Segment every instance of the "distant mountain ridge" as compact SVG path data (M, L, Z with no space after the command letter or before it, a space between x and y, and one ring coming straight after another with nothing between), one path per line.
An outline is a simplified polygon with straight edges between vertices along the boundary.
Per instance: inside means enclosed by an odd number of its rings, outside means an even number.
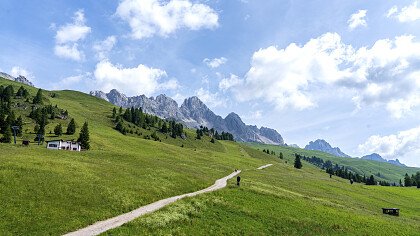
M360 158L366 160L371 160L373 161L389 163L395 165L399 166L403 166L405 167L406 165L401 163L398 159L392 160L387 160L383 158L378 154L376 153L371 153L373 154L363 156L363 157Z
M342 157L351 157L340 150L340 148L336 147L333 148L329 143L322 139L318 139L314 141L310 141L308 145L306 145L304 149L309 150L315 150L325 152L331 154L335 156Z
M317 140L309 142L309 144L305 146L305 148L303 149L309 150L313 150L320 151L331 154L335 156L342 157L347 157L351 158L352 157L344 153L339 149L341 148L335 147L333 148L328 142L322 139L317 139ZM400 166L407 167L397 159L395 160L387 160L383 158L378 154L376 153L372 153L372 154L361 157L361 159L366 160L370 160L378 162L382 162L392 164L398 166Z
M34 85L25 77L21 75L19 75L19 76L15 78L12 76L6 73L2 72L0 72L0 77L4 77L3 78L17 82L18 82L34 87Z
M141 107L144 112L156 115L162 118L174 119L179 122L183 123L190 128L196 128L202 125L217 130L232 133L237 141L250 142L259 142L269 144L284 145L284 141L282 137L276 130L265 127L258 128L257 126L250 125L246 125L238 115L232 112L224 118L216 114L207 107L199 98L195 96L185 99L179 108L176 101L165 95L161 94L156 97L147 97L144 95L129 97L113 88L108 94L101 91L91 91L90 95L98 97L117 105L125 108L132 107Z

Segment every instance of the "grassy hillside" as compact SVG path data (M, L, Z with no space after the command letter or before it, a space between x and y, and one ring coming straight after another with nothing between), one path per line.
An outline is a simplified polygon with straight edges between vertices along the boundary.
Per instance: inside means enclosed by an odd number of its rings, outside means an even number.
M373 161L354 158L349 158L337 157L330 154L318 151L308 150L298 148L273 145L260 144L256 143L248 143L246 144L258 150L268 149L276 152L277 156L281 151L287 160L292 161L294 160L294 153L296 153L307 156L316 156L323 159L325 161L329 160L336 164L336 163L341 166L345 166L359 174L368 176L373 175L375 176L375 179L380 179L388 181L392 183L394 182L398 184L400 179L404 180L405 173L408 173L410 176L420 170L420 168L410 167L402 167L394 165L388 163L384 163Z
M346 180L334 177L330 179L328 175L313 166L306 165L300 170L293 168L292 164L273 160L275 164L267 169L261 170L248 169L241 173L242 180L239 189L232 180L226 189L194 198L183 200L153 214L140 218L117 229L109 231L105 235L145 235L149 234L160 235L384 235L384 231L388 235L417 235L420 230L420 204L420 198L419 189L413 188L368 186L360 184L350 185ZM401 215L397 217L382 214L381 207L397 207L401 209ZM253 156L262 159L269 155L246 149Z
M286 164L274 157L237 143L216 141L213 145L209 139L194 140L193 130L187 131L188 140L162 138L162 142L147 140L134 135L125 136L115 130L110 116L113 105L103 100L76 91L54 91L55 97L48 96L49 92L44 93L45 101L68 111L70 116L76 120L79 130L84 121L89 121L92 151L74 152L48 150L43 146L31 145L27 147L10 144L0 144L0 235L59 235L117 215L163 198L197 190L209 186L217 179L230 173L236 168L243 169L243 186L239 189L230 187L218 192L182 201L112 232L116 234L210 234L270 234L281 232L304 234L316 226L316 232L327 233L343 232L357 234L370 231L360 228L359 224L371 226L373 234L379 234L379 229L388 229L413 235L420 230L420 209L412 202L419 202L418 190L405 188L384 188L355 185L351 186L341 179L330 179L313 166L305 165L303 170L295 170L290 162ZM402 214L399 218L384 216L378 211L381 206L400 206ZM276 164L265 171L253 171L257 167L269 163ZM17 88L22 84L0 79L0 84L13 84ZM27 87L33 96L37 89ZM56 122L68 121L51 121L51 127ZM25 126L34 126L29 121Z

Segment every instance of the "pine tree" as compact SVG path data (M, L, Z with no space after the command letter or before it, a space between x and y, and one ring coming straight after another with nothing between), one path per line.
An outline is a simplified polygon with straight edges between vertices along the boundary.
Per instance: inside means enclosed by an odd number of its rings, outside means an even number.
M12 139L12 133L10 124L6 124L6 129L4 131L3 137L1 141L4 143L11 143Z
M298 155L296 155L294 165L295 168L300 169L302 168L302 164L300 158L300 156Z
M86 121L83 125L79 135L78 142L82 143L81 144L82 149L88 150L90 149L90 145L88 124Z
M59 124L54 128L54 134L58 136L61 136L63 132L62 126L63 125Z
M411 187L412 185L412 181L410 176L406 173L404 179L404 186L407 187Z
M42 89L39 89L36 95L33 100L33 104L42 104Z
M284 153L280 152L279 157L281 159L283 159L283 154Z
M366 184L367 185L376 185L376 182L373 175L372 175L367 179Z
M74 120L75 119L71 119L71 120L67 128L67 134L70 135L74 134L76 131L76 124Z
M116 116L116 109L114 106L112 113L112 118L114 118L115 120Z
M37 134L38 134L38 132L40 128L38 124L37 123L34 127L34 133Z
M215 141L213 137L210 142L213 143L215 143Z

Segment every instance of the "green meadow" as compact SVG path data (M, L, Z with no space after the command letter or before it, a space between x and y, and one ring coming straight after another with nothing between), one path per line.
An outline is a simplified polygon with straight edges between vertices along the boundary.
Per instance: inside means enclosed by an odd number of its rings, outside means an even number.
M420 170L420 168L411 167L407 167L397 166L392 164L360 159L358 158L343 158L334 156L330 154L318 151L308 150L298 148L264 144L252 143L248 143L247 145L254 148L259 150L268 149L271 151L276 151L277 157L281 151L285 155L286 159L290 161L294 160L294 153L296 153L310 157L312 156L316 156L323 159L325 161L329 160L338 165L347 167L353 171L362 175L371 176L369 175L374 175L375 179L381 180L385 180L389 182L398 184L400 179L404 182L404 176L407 172L410 176Z
M158 234L165 235L218 235L222 234L269 235L285 234L290 235L336 234L377 235L384 233L406 235L416 235L420 230L420 191L414 188L367 186L358 184L350 185L346 180L329 176L319 169L305 162L301 170L294 169L292 161L293 150L287 151L283 160L243 144L225 141L217 141L213 144L208 137L196 141L194 130L187 130L187 139L175 139L159 134L162 141L147 140L135 135L123 135L114 129L114 124L110 117L113 105L103 100L76 91L44 91L44 102L68 110L70 117L75 119L78 125L76 135L58 137L65 139L76 139L82 124L88 121L91 140L91 150L82 152L47 150L44 145L33 144L33 122L25 117L24 134L18 140L18 145L0 143L0 235L60 235L108 218L121 214L158 200L180 194L194 191L210 186L215 180L231 173L235 168L243 170L241 187L237 188L232 180L228 187L219 191L180 201L105 234L130 235ZM59 138L48 134L56 124L62 123L65 130L69 120L51 120L47 128L46 141ZM401 207L401 217L382 215L381 207ZM0 79L0 85L14 85L16 90L22 84ZM30 139L32 143L28 148L20 145L21 139ZM257 172L256 167L273 162L271 167ZM38 89L25 86L33 97ZM18 114L26 115L28 110L19 110ZM141 130L146 134L155 130Z

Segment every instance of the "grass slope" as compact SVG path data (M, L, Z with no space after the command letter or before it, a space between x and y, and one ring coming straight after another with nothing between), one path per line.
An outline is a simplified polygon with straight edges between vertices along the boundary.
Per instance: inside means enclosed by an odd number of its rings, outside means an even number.
M262 144L256 143L248 143L246 144L258 150L268 149L276 152L277 156L281 151L289 161L294 161L294 153L296 153L307 156L316 156L321 158L325 161L329 160L336 164L348 167L352 170L362 175L362 177L364 173L367 176L374 175L376 180L382 179L392 183L394 182L398 184L400 179L404 182L404 176L407 172L410 176L420 170L420 168L410 167L402 167L394 165L388 163L384 163L373 161L354 158L349 158L337 157L327 153L323 152L291 147L287 147L275 145ZM377 174L380 173L380 176Z
M261 159L243 158L242 150L236 143L222 142L210 143L210 139L195 140L191 138L183 141L185 148L180 147L181 140L165 139L160 142L124 135L113 129L113 124L109 116L113 107L110 103L83 93L72 91L53 91L58 96L48 98L48 102L67 110L80 126L86 119L89 123L92 151L76 153L72 152L48 150L43 146L32 145L28 148L10 144L0 144L0 209L0 218L5 220L0 220L0 235L16 235L29 234L34 235L61 234L128 211L160 199L187 192L195 191L211 185L215 179L225 176L235 168L256 167L265 163ZM0 79L0 84L22 86L17 83ZM36 93L36 89L28 87L32 96ZM193 130L188 130L188 136L193 138Z
M304 164L304 168L300 170L295 169L289 161L287 164L278 160L272 160L273 166L263 170L248 169L241 173L242 183L240 188L236 187L234 181L230 181L228 188L212 193L189 199L182 200L155 213L138 219L123 226L105 233L103 235L384 235L384 231L389 235L417 235L420 230L420 204L420 197L419 190L415 188L368 186L360 184L349 185L348 181L338 178L331 178L314 166ZM401 216L397 217L382 214L381 207L396 207L401 208ZM251 156L268 159L268 155L252 152Z
M239 189L230 187L221 191L182 201L112 232L116 234L242 234L269 234L280 232L303 234L316 225L316 232L335 233L331 229L356 234L369 231L360 227L356 222L366 222L375 230L372 234L378 233L381 228L412 234L419 231L419 210L413 202L419 202L417 189L403 188L384 188L356 185L350 186L342 179L329 179L316 168L305 165L303 170L295 170L290 163L281 163L278 159L254 149L231 142L218 142L211 144L208 138L201 140L188 139L184 141L168 139L157 142L132 136L125 136L116 131L109 116L113 106L103 100L76 91L53 91L58 96L45 98L47 102L67 110L80 126L85 121L89 122L92 150L87 152L52 151L40 146L21 147L20 145L0 144L0 235L58 235L84 227L97 221L109 218L163 198L194 191L211 185L214 180L230 173L236 168L243 169L244 185ZM377 212L383 205L400 207L403 211L400 218L384 216ZM254 168L269 163L276 163L273 167L257 173ZM0 79L0 84L12 84L18 87L22 84ZM32 96L37 89L28 87ZM338 216L342 217L336 224L334 220ZM189 130L188 136L193 137L193 131ZM181 142L185 142L184 148L180 147ZM346 218L357 220L346 222Z

